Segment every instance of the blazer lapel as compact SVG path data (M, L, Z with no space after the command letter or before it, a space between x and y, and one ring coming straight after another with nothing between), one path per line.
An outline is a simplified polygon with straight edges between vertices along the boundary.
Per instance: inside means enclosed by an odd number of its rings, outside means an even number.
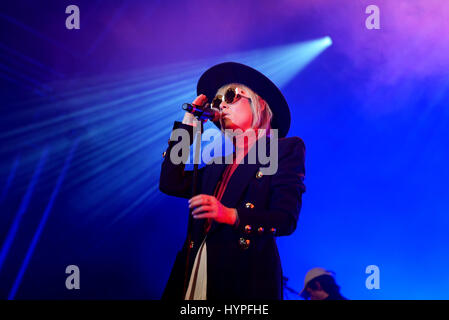
M222 176L223 173L227 165L225 164L223 159L222 164L213 164L207 167L204 173L203 180L203 185L201 189L201 193L204 194L213 195L217 184Z
M259 164L249 164L243 163L238 165L231 177L221 199L221 203L227 207L235 208L239 201L250 180L254 177L259 167Z
M244 191L253 177L255 177L256 173L260 167L265 166L260 164L259 159L258 152L259 152L258 148L260 141L257 141L253 147L256 153L256 162L251 164L250 165L248 160L251 150L245 156L240 165L238 165L230 179L222 197L221 201L225 206L233 208L237 206L238 202L242 196ZM269 155L269 139L267 137L266 142L265 150Z

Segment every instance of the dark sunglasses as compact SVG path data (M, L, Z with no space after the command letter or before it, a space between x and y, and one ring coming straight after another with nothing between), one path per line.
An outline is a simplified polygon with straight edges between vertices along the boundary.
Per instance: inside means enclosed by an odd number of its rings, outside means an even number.
M251 100L250 97L249 97L244 94L242 94L242 90L236 87L231 87L226 90L226 91L224 95L218 95L212 100L211 107L216 109L220 109L220 104L224 101L229 104L233 104L240 100L243 96L244 97L248 99Z

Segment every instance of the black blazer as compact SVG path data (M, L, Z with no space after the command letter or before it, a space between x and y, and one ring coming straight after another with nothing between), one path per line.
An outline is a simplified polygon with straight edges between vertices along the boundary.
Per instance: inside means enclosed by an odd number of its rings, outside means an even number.
M222 205L237 209L240 221L237 227L218 223L214 221L206 239L207 247L207 300L240 299L278 300L283 298L282 271L275 236L289 235L295 230L302 203L302 195L305 191L304 181L305 171L305 145L299 137L279 138L278 145L278 171L273 175L260 175L259 168L269 165L248 164L248 154L232 175L221 200ZM174 165L169 159L170 150L180 141L171 141L164 155L161 171L159 189L169 195L187 198L192 197L192 171L184 171L184 164ZM178 254L162 298L179 300L183 298L183 290L187 245L186 241ZM228 164L209 164L200 169L198 175L198 193L212 195L227 165ZM190 266L191 271L196 254L205 235L203 230L205 219L194 220L192 235L193 247L191 251ZM189 131L191 142L193 141L193 127L176 121L172 129L183 128ZM265 150L269 151L269 139L267 139L267 145Z

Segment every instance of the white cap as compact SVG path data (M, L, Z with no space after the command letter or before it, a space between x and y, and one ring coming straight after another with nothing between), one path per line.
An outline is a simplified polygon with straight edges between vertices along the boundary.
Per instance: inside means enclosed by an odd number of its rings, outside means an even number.
M302 297L305 292L305 290L308 283L312 280L320 276L324 275L328 275L333 277L335 274L334 272L326 270L323 268L319 267L315 267L315 268L310 269L307 273L304 280L304 286L300 293L298 294Z

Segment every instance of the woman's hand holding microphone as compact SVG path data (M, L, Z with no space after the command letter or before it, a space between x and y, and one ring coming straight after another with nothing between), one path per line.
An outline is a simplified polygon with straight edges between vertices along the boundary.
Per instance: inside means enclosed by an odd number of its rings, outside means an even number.
M190 125L196 127L197 123L197 121L195 117L192 113L186 111L182 122L184 124ZM204 106L207 102L207 98L204 94L200 94L192 103L192 104L200 106Z

